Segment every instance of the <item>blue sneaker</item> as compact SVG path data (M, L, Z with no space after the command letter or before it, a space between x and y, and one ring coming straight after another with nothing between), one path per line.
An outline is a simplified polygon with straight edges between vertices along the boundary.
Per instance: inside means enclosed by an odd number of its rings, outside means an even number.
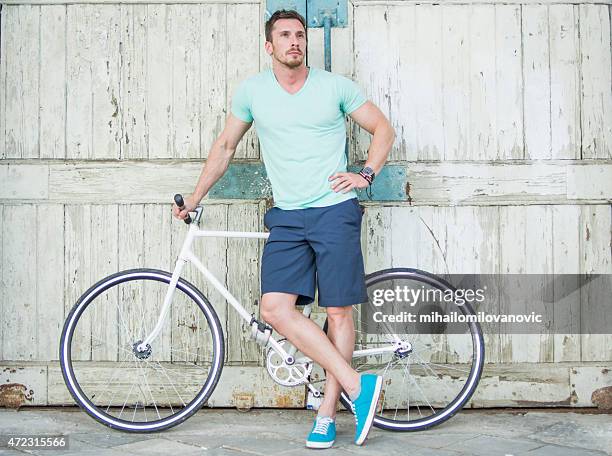
M307 439L306 444L307 448L319 448L317 449L330 448L333 444L336 437L336 428L335 421L329 417L321 417L317 416L312 429Z
M355 443L358 445L362 445L366 438L372 425L375 414L377 404L382 387L382 377L371 374L362 374L360 378L361 386L360 396L350 403L355 419L356 426Z

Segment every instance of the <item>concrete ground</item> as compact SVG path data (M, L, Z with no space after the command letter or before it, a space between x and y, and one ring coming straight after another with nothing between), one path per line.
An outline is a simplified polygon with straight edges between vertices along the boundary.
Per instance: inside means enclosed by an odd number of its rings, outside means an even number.
M396 433L373 428L364 446L358 447L352 443L354 426L352 416L345 412L338 414L338 439L332 450L308 450L304 445L304 439L311 426L314 412L305 410L252 410L245 413L230 409L203 409L184 423L165 432L154 434L130 434L112 430L96 422L79 409L72 408L24 408L19 411L0 409L0 435L19 434L64 434L69 436L69 450L26 450L0 449L0 455L20 455L24 453L46 455L70 454L81 455L235 455L299 455L306 454L343 455L385 455L446 456L471 455L590 456L612 454L612 414L577 413L573 410L537 411L481 411L465 410L437 428L417 433Z

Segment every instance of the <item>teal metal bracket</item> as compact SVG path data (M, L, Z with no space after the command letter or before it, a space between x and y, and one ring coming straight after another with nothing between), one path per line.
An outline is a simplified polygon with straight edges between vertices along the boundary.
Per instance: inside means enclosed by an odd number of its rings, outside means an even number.
M287 10L294 10L296 11L305 18L307 17L307 0L267 0L266 3L265 20L267 21L272 15L272 14L278 10L286 9Z
M259 162L249 163L231 163L227 170L220 180L216 183L208 194L210 199L255 199L253 200L272 198L271 186L267 177L263 163ZM370 188L372 196L371 200L366 194L366 189L356 190L360 201L406 201L411 202L409 194L409 185L407 177L406 166L397 164L387 164L381 171ZM362 167L353 165L348 167L349 172L358 172Z
M316 28L325 26L324 23L326 19L330 19L330 25L336 27L348 27L348 11L347 0L308 0L307 5L307 14L306 18L308 27Z

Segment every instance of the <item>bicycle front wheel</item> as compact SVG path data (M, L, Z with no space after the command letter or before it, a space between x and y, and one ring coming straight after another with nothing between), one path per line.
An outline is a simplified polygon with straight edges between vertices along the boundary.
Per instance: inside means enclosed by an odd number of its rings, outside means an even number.
M177 284L169 310L160 332L144 353L136 349L157 323L171 278L168 272L150 269L134 269L120 272L104 278L84 293L72 309L65 322L60 340L60 363L63 376L70 393L80 407L96 420L112 428L130 432L153 432L165 430L182 422L195 413L210 397L220 377L225 349L222 328L214 308L196 287L181 278Z
M401 325L385 323L373 325L374 313L383 309L395 315L420 314L435 311L441 314L446 314L453 310L465 316L475 316L474 311L469 304L459 306L439 299L454 291L454 287L441 278L423 271L407 268L393 268L372 273L365 277L369 301L353 307L356 332L356 351L393 346L398 339L407 342L408 349L389 351L380 354L353 357L353 367L360 372L374 373L383 377L383 387L374 422L375 427L395 431L419 431L438 425L449 419L467 403L476 389L483 369L485 352L482 331L477 321L465 317L468 322L451 325L430 324ZM410 296L406 290L421 290L422 296L432 296L424 306L421 301L416 309L403 299ZM339 400L347 409L351 410L349 397L343 392ZM388 297L383 307L378 297Z

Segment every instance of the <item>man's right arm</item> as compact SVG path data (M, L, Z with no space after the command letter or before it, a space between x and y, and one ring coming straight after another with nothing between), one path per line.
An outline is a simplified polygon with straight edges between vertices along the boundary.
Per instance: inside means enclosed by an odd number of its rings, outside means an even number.
M184 219L187 215L189 211L193 211L200 202L213 186L223 175L226 171L240 141L252 124L245 122L230 114L227 119L224 129L212 146L207 159L193 193L184 199L185 203L184 209L180 213L175 203L173 207L173 215L180 219Z

